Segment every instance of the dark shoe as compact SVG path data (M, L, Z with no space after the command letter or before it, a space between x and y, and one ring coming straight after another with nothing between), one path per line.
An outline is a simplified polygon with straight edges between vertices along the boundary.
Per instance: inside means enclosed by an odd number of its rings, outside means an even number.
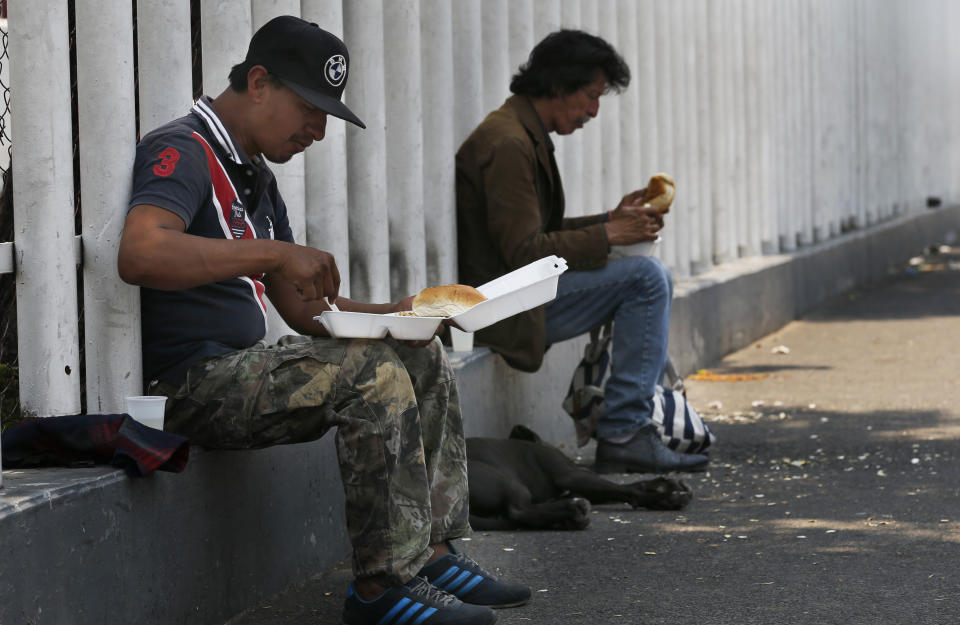
M486 571L470 558L453 550L451 545L451 553L443 556L422 568L418 574L439 589L452 594L465 603L496 608L516 607L527 603L532 595L529 588L517 583L502 581Z
M439 590L419 577L415 577L404 585L389 588L374 600L366 601L358 597L351 583L345 603L343 621L346 625L491 625L497 621L498 615L488 608L464 603L452 595Z
M663 443L654 424L649 424L639 429L631 439L623 444L615 443L602 439L598 441L596 451L595 470L600 473L625 473L629 472L648 473L664 473L672 471L683 471L692 472L705 470L709 460L708 456L701 454L685 454L672 450Z

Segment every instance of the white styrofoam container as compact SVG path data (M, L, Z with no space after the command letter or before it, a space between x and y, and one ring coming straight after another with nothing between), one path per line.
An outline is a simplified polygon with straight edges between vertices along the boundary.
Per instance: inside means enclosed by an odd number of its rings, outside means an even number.
M548 256L502 276L477 288L488 299L450 318L466 332L474 332L516 314L543 304L555 298L559 276L568 268L565 259L555 256ZM325 311L316 318L332 336L340 338L384 338L388 333L394 338L400 340L423 340L432 338L443 318L438 317L418 317L392 314L386 315L341 311Z
M626 245L617 245L611 246L611 250L610 257L615 258L634 256L651 256L662 241L662 237L658 235L655 240Z
M333 337L342 338L364 338L383 339L388 333L394 338L400 340L426 340L433 336L442 321L441 317L424 317L388 315L342 311L325 311L316 318Z
M565 259L552 255L541 259L502 276L476 288L488 299L451 318L455 322L465 331L474 332L516 314L543 304L555 298L559 276L568 268Z

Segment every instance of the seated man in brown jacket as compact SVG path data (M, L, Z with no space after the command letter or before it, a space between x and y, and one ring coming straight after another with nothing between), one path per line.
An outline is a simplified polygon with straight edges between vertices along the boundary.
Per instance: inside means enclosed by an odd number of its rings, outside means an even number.
M618 91L629 85L629 67L609 43L583 31L561 30L539 42L511 82L512 97L483 121L463 143L456 154L456 185L460 281L475 286L553 253L566 259L571 270L560 276L556 299L544 306L510 318L476 333L477 344L490 346L512 366L525 371L538 370L548 345L584 334L599 325L614 319L611 375L605 387L606 411L598 424L597 469L602 472L656 472L703 469L709 460L706 455L677 453L663 444L652 422L655 388L662 379L666 363L672 283L668 269L655 257L609 258L610 246L656 239L664 219L654 208L640 204L644 189L628 193L613 210L579 218L564 218L564 198L550 133L569 135L598 114L600 97L611 89Z

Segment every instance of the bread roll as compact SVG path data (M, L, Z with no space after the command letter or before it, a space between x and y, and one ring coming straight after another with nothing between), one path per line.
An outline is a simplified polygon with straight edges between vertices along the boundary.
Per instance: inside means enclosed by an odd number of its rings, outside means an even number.
M469 309L487 298L474 288L470 286L459 284L425 288L413 298L413 312L416 316L429 317L447 317L454 316Z
M664 173L659 173L653 175L650 179L640 203L642 205L649 204L655 208L661 213L668 212L674 198L675 186L672 177Z

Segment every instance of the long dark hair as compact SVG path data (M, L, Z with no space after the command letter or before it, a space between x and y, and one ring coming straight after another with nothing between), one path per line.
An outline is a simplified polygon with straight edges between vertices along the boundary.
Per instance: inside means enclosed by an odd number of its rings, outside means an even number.
M608 90L620 91L628 86L630 79L629 67L613 46L603 39L580 30L563 29L550 34L534 47L527 61L512 78L510 85L511 93L537 98L559 96L572 93L596 80L600 71L606 78Z

